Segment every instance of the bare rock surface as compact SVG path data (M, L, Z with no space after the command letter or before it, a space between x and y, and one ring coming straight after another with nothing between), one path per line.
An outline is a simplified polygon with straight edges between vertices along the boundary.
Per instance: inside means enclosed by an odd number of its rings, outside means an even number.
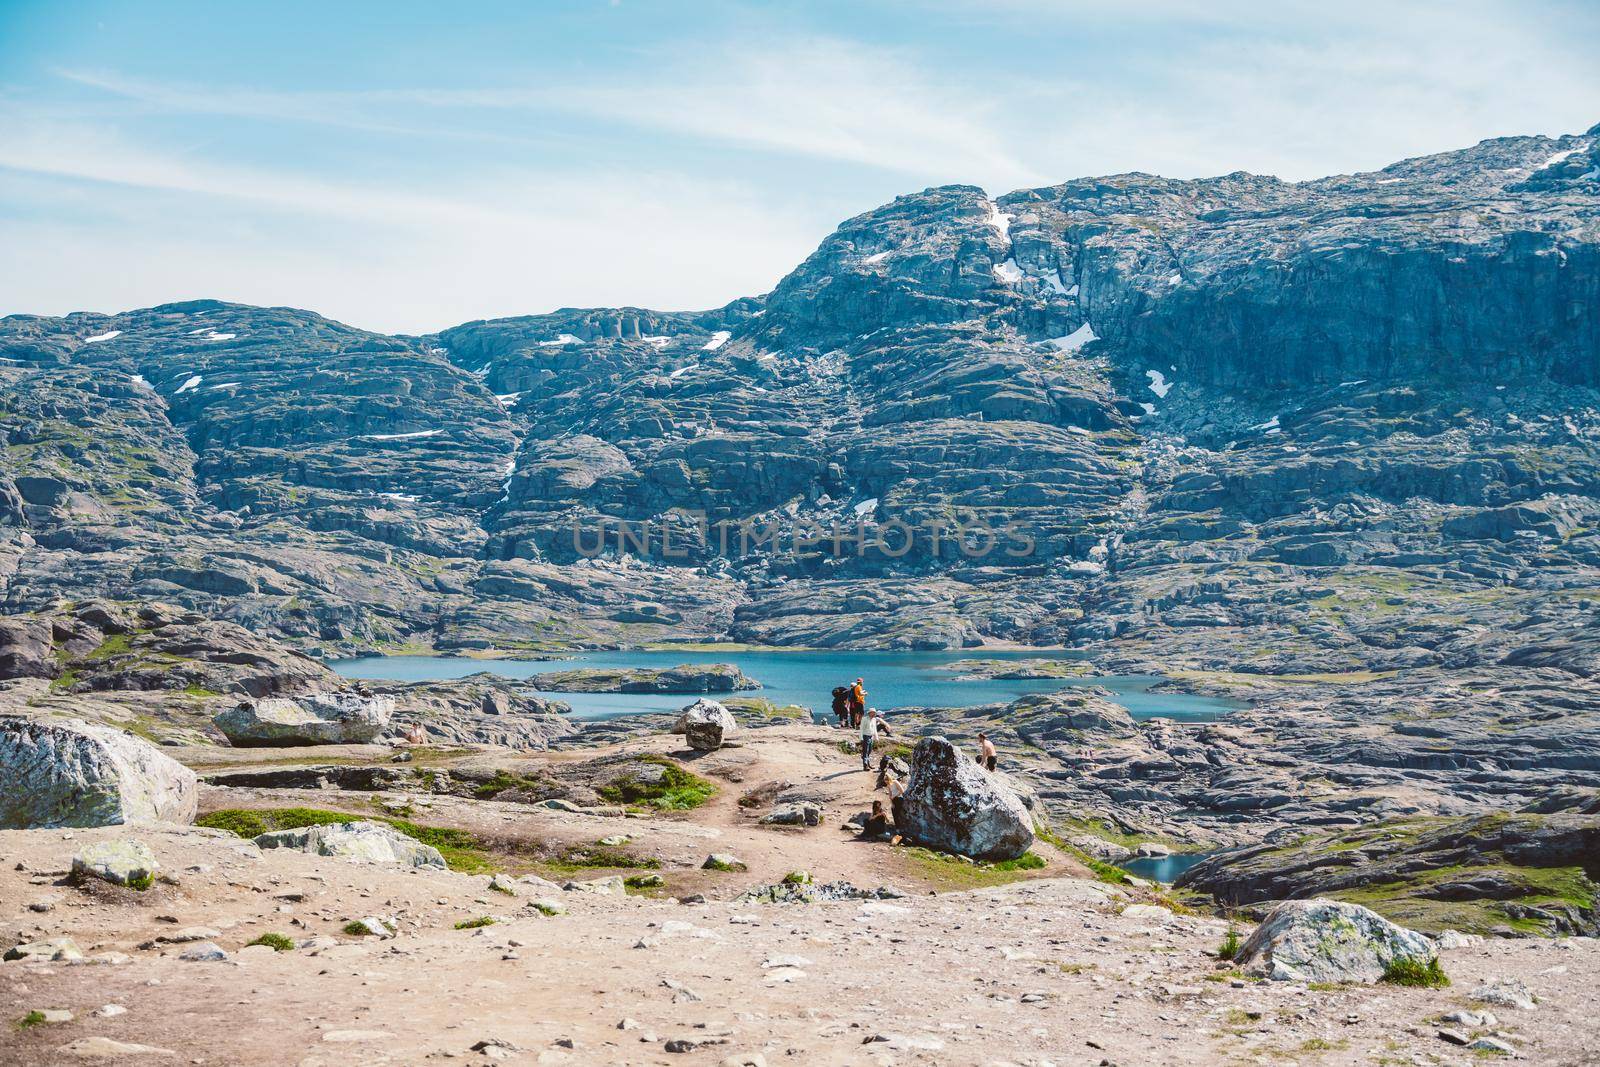
M1273 981L1320 982L1377 982L1395 962L1405 962L1424 966L1438 958L1433 942L1425 936L1392 923L1360 905L1319 898L1305 901L1286 901L1269 913L1245 942L1234 959L1241 967L1258 969Z
M334 693L312 692L293 697L278 697L247 701L215 717L214 722L231 744L241 747L275 747L330 744L362 744L372 741L383 732L394 712L394 698L385 695L371 696L354 693Z

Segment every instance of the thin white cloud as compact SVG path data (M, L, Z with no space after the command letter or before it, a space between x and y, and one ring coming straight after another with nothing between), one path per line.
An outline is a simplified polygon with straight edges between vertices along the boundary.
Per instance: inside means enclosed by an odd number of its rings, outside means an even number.
M730 183L687 179L668 173L591 173L578 178L535 174L499 177L494 185L452 196L388 186L338 184L276 171L198 162L142 147L102 128L16 121L16 137L0 142L0 169L67 182L63 189L97 182L93 202L59 214L81 216L87 208L102 217L15 225L0 251L0 288L8 311L59 313L82 308L108 311L197 296L306 307L370 328L420 333L478 317L529 313L561 306L641 305L674 308L710 307L769 288L826 232Z

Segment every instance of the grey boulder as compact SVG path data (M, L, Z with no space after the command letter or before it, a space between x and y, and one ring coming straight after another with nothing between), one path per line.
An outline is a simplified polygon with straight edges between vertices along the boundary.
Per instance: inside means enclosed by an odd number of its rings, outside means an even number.
M214 723L237 747L268 747L334 744L363 744L373 742L387 725L394 712L394 699L388 696L365 696L353 693L315 693L291 698L269 698L244 702L214 717Z
M717 701L702 698L685 709L678 720L690 748L700 751L714 751L721 747L727 734L737 729L737 723L726 707Z
M404 835L385 824L366 821L314 826L270 832L254 837L254 843L262 849L284 848L359 862L400 865L417 868L447 869L447 865L438 850Z
M1427 936L1394 924L1363 906L1324 898L1285 901L1270 912L1234 957L1239 966L1260 971L1274 981L1375 983L1395 961L1413 961L1424 964L1437 958L1436 946Z
M148 888L159 866L150 848L142 842L124 839L98 842L85 846L74 855L71 865L71 874L76 881L92 877L117 885L138 888Z
M196 815L198 788L195 774L143 740L104 725L75 720L43 720L0 716L0 829L81 827L161 821L191 823Z
M988 774L944 737L930 737L920 740L913 751L910 774L904 798L904 833L927 847L984 860L1012 859L1024 854L1034 841L1031 817L1021 799L996 776Z

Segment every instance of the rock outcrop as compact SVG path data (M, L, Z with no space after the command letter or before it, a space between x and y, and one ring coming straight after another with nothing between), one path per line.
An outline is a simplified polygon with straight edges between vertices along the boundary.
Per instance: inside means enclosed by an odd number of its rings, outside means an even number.
M367 863L392 864L421 868L447 869L447 864L438 850L404 835L385 824L367 821L322 825L268 832L253 839L255 844L262 849L284 848Z
M735 664L694 665L686 664L670 668L642 668L620 669L584 668L536 674L531 681L537 689L549 692L637 693L666 693L670 694L723 693L760 689L761 683L746 676Z
M388 696L369 696L351 693L312 693L293 698L269 698L245 702L215 716L214 723L235 747L268 747L334 744L364 744L376 740L388 724L394 712L394 699Z
M1247 969L1260 971L1272 981L1376 983L1396 963L1412 963L1425 966L1438 958L1435 946L1425 935L1397 926L1361 905L1323 899L1284 902L1267 915L1239 950L1234 962Z
M1024 854L1034 841L1032 822L1022 801L1005 785L977 765L943 737L925 737L914 747L904 801L904 825L899 828L913 840L930 848L984 860L1013 859Z
M160 821L190 823L196 815L198 792L196 775L141 739L103 725L74 720L40 720L8 716L0 717L0 829L77 826L81 827Z

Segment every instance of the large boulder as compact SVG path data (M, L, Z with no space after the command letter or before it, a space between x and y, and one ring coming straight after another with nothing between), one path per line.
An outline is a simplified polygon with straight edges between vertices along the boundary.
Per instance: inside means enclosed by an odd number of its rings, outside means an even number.
M1028 850L1034 839L1031 819L1021 799L998 778L979 767L943 736L921 739L914 748L904 802L904 825L899 828L917 842L931 848L985 860L1014 859Z
M394 699L388 696L368 696L352 693L316 693L292 698L269 698L244 702L214 717L214 722L233 745L240 747L272 747L335 744L362 744L374 741L387 725L394 712Z
M100 724L74 720L44 720L8 716L0 717L0 829L95 826L160 821L191 823L196 815L198 788L195 774L141 739Z
M1396 925L1363 906L1322 898L1286 901L1272 910L1244 944L1234 959L1240 966L1262 971L1269 979L1308 982L1376 982L1395 961L1414 961L1423 965L1437 958L1436 944L1425 935Z
M683 710L675 730L680 726L689 746L698 751L714 751L720 748L726 736L737 728L736 720L726 707L717 701L702 698Z
M311 826L264 833L254 838L254 843L262 849L283 848L360 862L400 865L419 868L447 869L447 864L438 850L404 835L385 824L367 821Z

